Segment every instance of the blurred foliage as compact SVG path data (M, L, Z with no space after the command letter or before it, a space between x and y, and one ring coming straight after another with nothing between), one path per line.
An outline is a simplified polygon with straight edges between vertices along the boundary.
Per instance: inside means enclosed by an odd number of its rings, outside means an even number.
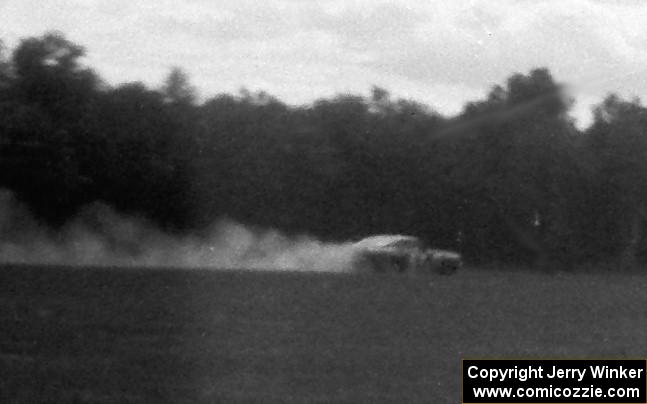
M369 97L341 95L302 106L288 106L267 93L242 90L237 94L221 94L200 102L186 72L174 67L158 90L134 82L110 87L82 63L84 49L55 31L23 40L10 54L0 45L0 187L13 188L43 221L60 226L88 202L102 200L125 212L144 215L169 231L186 232L204 230L223 215L247 223L275 227L291 233L310 233L326 239L351 239L374 233L405 233L418 235L434 246L460 250L473 263L531 263L548 266L615 260L632 267L647 258L647 240L643 234L647 210L647 111L638 100L627 101L611 94L595 110L594 122L586 131L578 130L568 115L571 101L546 68L511 76L504 85L494 86L484 99L468 103L460 114L448 118L419 103L393 98L386 89L374 87Z

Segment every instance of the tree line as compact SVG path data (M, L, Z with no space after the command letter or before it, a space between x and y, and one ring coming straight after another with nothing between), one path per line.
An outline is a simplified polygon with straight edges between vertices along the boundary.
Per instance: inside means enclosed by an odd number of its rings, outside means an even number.
M85 204L101 199L124 212L147 217L169 232L204 232L218 218L227 217L249 224L277 228L289 233L309 233L328 240L346 240L377 233L414 233L437 247L457 249L475 264L527 264L546 266L610 263L633 267L647 259L647 237L644 233L647 201L647 109L637 100L626 100L610 94L595 107L593 123L585 130L578 129L568 114L571 102L547 69L537 68L525 74L512 74L503 84L492 87L484 99L466 103L461 113L447 118L422 103L392 98L386 90L374 86L370 96L340 95L293 107L264 92L221 94L199 102L185 72L173 68L158 89L132 82L111 87L81 61L85 48L66 39L62 33L51 32L22 40L12 51L0 46L0 187L12 189L41 220L59 227Z

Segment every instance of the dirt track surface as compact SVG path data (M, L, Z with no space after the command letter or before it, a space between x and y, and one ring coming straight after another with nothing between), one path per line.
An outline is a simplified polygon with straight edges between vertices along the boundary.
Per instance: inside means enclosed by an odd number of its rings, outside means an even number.
M462 357L493 358L588 358L644 357L647 350L647 275L625 274L547 274L465 271L452 277L424 279L393 276L362 276L298 273L62 268L0 266L0 402L5 403L391 403L460 403L460 361Z

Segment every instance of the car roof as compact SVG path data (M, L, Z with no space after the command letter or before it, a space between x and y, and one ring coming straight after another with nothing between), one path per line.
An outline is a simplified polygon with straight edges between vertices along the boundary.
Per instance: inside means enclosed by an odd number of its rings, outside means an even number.
M357 242L356 245L364 247L370 247L374 248L387 246L395 242L402 241L413 241L420 242L420 239L414 236L394 234L392 235L386 234L384 235L377 235L365 238Z

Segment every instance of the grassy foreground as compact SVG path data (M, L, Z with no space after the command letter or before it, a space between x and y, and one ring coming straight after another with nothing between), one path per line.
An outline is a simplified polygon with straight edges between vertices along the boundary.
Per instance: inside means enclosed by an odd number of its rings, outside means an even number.
M464 271L452 277L417 279L394 276L357 276L328 274L226 271L53 268L0 266L0 402L5 403L332 403L460 403L460 360L464 357L512 358L644 357L647 353L647 274L553 274Z

